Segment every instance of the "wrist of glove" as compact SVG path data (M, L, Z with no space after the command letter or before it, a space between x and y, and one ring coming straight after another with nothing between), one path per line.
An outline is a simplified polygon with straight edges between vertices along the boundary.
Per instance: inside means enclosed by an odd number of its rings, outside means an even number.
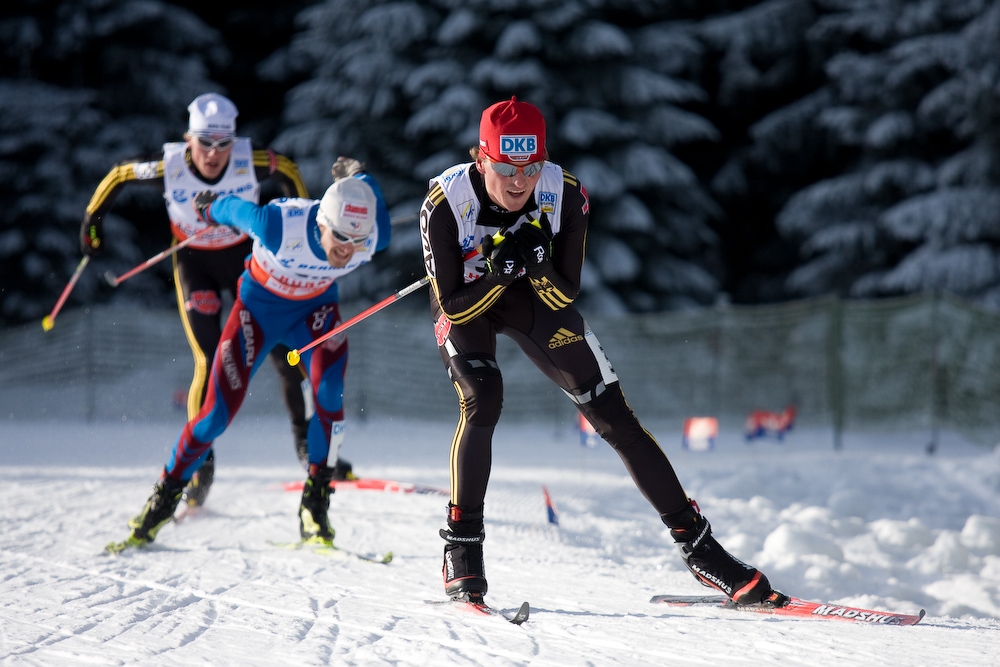
M365 163L352 158L340 156L331 168L331 172L334 182L366 171L366 167Z
M528 224L522 224L514 234L521 258L529 274L536 275L544 272L551 263L551 250L552 236L546 216L542 214L542 219Z
M102 253L103 249L102 230L100 225L93 223L82 226L80 237L81 249L84 255L91 257L96 257Z
M491 236L487 236L482 243L482 253L486 260L487 275L495 282L508 286L513 282L524 266L517 244L513 237L509 236L498 242Z
M212 226L217 226L219 223L212 218L210 210L212 203L218 199L219 194L208 191L202 191L195 194L192 204L200 220Z

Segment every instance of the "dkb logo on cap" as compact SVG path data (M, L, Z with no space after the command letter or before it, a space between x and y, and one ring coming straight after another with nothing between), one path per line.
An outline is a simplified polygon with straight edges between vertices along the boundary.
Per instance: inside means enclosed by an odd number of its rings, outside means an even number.
M528 161L537 150L537 139L536 135L500 135L500 154L505 156L510 160L516 162Z
M480 121L479 140L479 148L486 156L495 161L525 164L530 162L543 160L545 151L545 122L539 109L531 104L517 101L514 96L508 101L499 102L484 110Z

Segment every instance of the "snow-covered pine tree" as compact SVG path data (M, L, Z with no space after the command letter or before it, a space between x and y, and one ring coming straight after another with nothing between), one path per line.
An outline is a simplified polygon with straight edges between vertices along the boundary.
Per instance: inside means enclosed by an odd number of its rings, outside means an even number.
M189 12L156 0L79 0L72 2L14 0L0 20L0 125L4 139L0 146L0 203L5 211L0 228L0 325L42 318L51 308L81 256L78 239L79 222L95 188L115 161L157 150L164 141L178 139L185 127L186 105L200 93L219 88L208 80L208 64L228 58L218 33ZM117 213L106 219L108 250L75 288L70 303L88 303L110 296L97 277L103 268L127 269L167 246L170 238L159 194L135 192L121 198ZM116 298L134 298L141 293L142 302L170 303L170 284L148 272L117 292ZM126 210L136 214L133 226L121 217ZM154 225L147 217L150 211L160 216Z
M783 238L801 249L801 264L787 277L787 295L838 294L855 297L874 297L943 289L985 303L1000 305L1000 274L995 248L998 240L997 205L1000 188L998 157L998 81L1000 77L1000 3L993 0L927 0L917 3L823 0L816 3L819 15L805 34L812 54L822 60L826 80L818 89L767 116L752 128L753 144L738 166L728 165L726 183L744 183L763 170L773 178L787 177L794 187L777 216L777 227Z
M299 17L300 33L261 67L261 75L277 81L305 75L308 79L290 91L277 147L296 156L312 190L326 187L329 166L341 153L363 159L380 182L396 219L414 215L430 178L447 167L469 159L468 149L477 143L479 115L487 105L514 95L539 106L547 117L549 155L583 181L593 201L583 299L602 312L645 311L712 303L719 288L723 269L714 225L722 213L688 166L673 154L679 144L717 140L717 129L689 107L706 99L696 80L701 53L689 23L666 20L669 3L652 0L521 0L424 1L328 0L304 10ZM381 264L379 282L366 278L367 297L388 291L422 272L416 225L396 227L388 261ZM344 284L345 293L355 297L361 289L360 280Z
M727 271L726 288L735 302L748 303L780 300L788 296L781 283L795 262L795 248L778 237L774 227L774 214L791 193L814 179L810 169L813 162L823 162L820 145L803 131L810 118L829 103L824 96L807 94L818 86L819 70L809 49L805 34L817 18L812 3L799 0L763 0L738 11L712 16L696 25L695 33L705 52L706 78L715 82L707 86L710 93L710 117L724 135L718 151L710 152L709 159L699 171L711 184L711 191L727 213L722 233Z

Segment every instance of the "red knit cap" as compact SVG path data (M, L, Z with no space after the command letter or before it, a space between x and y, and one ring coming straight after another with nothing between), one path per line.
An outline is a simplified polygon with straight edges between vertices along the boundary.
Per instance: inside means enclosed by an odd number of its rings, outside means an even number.
M539 109L531 104L517 101L515 96L509 100L494 104L484 111L481 118L479 138L480 151L495 161L522 164L543 160L545 148L545 121Z

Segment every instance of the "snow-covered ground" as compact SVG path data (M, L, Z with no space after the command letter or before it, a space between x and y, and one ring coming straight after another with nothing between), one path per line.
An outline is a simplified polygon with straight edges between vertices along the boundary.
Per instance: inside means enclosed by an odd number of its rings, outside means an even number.
M163 529L153 548L112 558L101 553L105 543L125 537L127 519L140 509L182 423L58 423L6 421L0 432L0 663L15 665L666 665L1000 665L1000 452L947 440L933 457L924 453L922 438L851 437L840 452L831 451L829 434L792 431L786 443L743 444L738 434L724 434L714 452L681 451L679 433L652 428L726 548L765 571L775 586L799 597L902 612L928 611L916 627L871 626L834 621L792 620L711 609L679 609L648 603L652 594L705 592L683 568L664 526L634 487L612 450L581 448L574 430L500 422L487 505L486 560L491 602L508 611L529 600L532 618L522 627L425 603L443 598L440 575L445 496L344 490L333 496L331 515L342 548L373 553L394 551L392 564L380 565L274 548L267 540L296 540L298 494L281 490L280 483L302 479L284 420L242 414L217 445L217 479L203 513ZM360 474L445 488L452 424L387 421L353 423L343 452ZM543 484L559 509L559 526L547 523Z

